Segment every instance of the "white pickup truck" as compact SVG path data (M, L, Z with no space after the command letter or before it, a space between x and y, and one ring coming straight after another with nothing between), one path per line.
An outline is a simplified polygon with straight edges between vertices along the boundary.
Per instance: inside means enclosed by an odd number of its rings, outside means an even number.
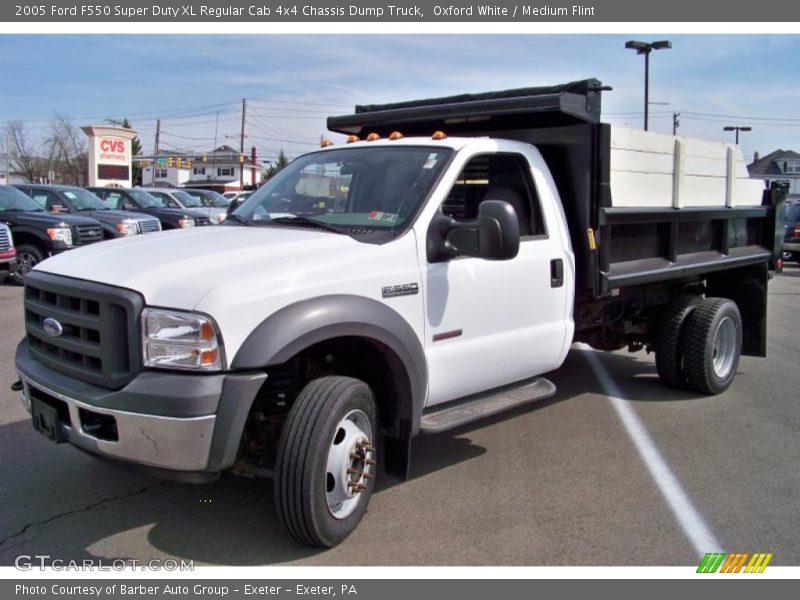
M19 389L37 430L57 442L68 442L92 454L144 466L177 479L204 482L233 467L274 477L276 511L292 536L308 545L333 546L346 538L363 517L379 470L400 478L407 476L412 437L424 432L440 432L557 392L543 375L560 367L575 340L602 350L654 348L658 372L666 384L712 394L726 390L735 374L740 354L765 355L766 289L770 269L779 265L783 190L749 180L737 146L614 128L600 122L600 83L590 80L566 85L357 108L356 114L329 118L329 128L350 138L297 158L238 208L223 226L104 242L43 261L25 280L25 337L15 355Z

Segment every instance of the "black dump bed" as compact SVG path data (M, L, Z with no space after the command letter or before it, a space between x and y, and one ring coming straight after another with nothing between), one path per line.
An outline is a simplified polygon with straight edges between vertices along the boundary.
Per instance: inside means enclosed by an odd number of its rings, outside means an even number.
M704 208L613 208L610 183L611 126L600 122L602 91L607 90L596 78L555 86L526 88L377 105L358 105L354 114L328 118L328 129L340 133L357 135L362 139L372 131L384 137L397 130L408 136L429 136L440 129L450 136L486 136L523 141L535 145L547 161L562 199L576 257L577 291L599 297L622 287L665 280L676 280L740 266L769 263L774 267L780 255L783 209L778 209L786 193L783 189L764 190L761 206Z

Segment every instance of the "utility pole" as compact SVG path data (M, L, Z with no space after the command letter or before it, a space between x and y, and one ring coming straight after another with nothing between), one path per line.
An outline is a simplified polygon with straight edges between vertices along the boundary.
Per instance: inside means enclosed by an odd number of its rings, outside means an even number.
M161 120L158 118L157 122L155 138L154 158L153 165L151 171L151 187L155 187L156 171L158 166L159 154L160 133L161 125Z
M676 135L678 127L680 126L680 122L679 119L680 113L678 112L673 112L673 135Z
M240 190L242 190L244 186L244 163L243 159L244 153L245 128L246 114L246 99L243 98L242 103L242 117L241 126L240 149Z

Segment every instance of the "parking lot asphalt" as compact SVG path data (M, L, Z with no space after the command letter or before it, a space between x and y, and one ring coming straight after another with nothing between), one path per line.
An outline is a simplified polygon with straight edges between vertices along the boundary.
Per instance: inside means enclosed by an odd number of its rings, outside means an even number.
M560 370L548 376L560 390L554 398L453 432L415 439L411 480L402 483L383 477L359 528L340 547L323 551L300 546L282 531L272 506L272 482L226 476L216 483L198 486L165 482L88 457L66 444L54 445L33 431L16 393L11 392L14 348L23 335L20 287L0 285L0 446L0 565L11 565L20 554L46 554L66 560L132 558L141 560L175 558L216 565L698 565L703 550L690 530L698 525L684 514L689 510L721 545L708 551L774 552L773 565L800 565L800 371L796 357L800 354L800 268L792 264L770 283L768 359L743 357L734 384L724 395L709 397L664 388L657 379L652 354L593 353L614 386L598 377L587 349L575 347ZM621 417L624 413L634 419L662 462L655 469ZM676 484L686 503L669 503Z

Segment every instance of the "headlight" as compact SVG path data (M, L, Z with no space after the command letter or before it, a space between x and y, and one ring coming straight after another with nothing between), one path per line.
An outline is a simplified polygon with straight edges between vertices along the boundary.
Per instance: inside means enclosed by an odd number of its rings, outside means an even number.
M131 219L126 219L116 225L117 232L124 236L129 236L136 235L140 233L138 225L136 221Z
M145 366L152 367L214 371L223 369L223 353L215 324L211 318L198 314L147 308L142 313L143 360Z
M48 228L47 233L51 240L56 241L63 241L66 245L71 246L73 245L73 241L72 232L70 228L66 227L57 227L53 228Z
M191 218L183 218L178 221L180 229L181 228L187 228L194 227L195 225L195 221Z

